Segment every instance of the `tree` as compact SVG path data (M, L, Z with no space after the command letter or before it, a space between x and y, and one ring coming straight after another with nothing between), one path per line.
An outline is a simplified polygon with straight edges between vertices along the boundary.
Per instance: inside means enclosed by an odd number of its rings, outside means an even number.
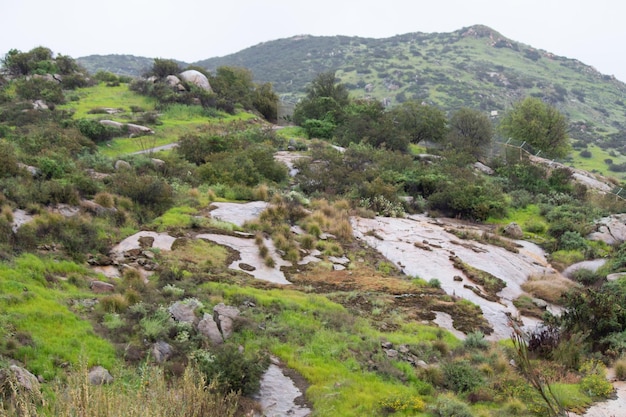
M342 118L344 107L349 104L349 96L347 88L342 84L336 82L335 72L332 71L318 74L307 88L307 96L298 103L295 108L293 119L296 124L301 125L308 119L323 120L329 121L338 124Z
M407 101L391 110L391 115L399 130L412 143L417 144L422 141L429 141L437 143L442 142L447 132L447 119L443 111L434 106L426 105L412 101Z
M155 58L154 62L149 74L155 76L159 78L164 78L170 75L175 75L180 73L181 69L178 63L171 59L167 59Z
M517 103L506 114L500 124L499 129L504 135L526 143L540 151L547 157L553 158L563 157L567 155L569 151L567 119L556 108L535 97L529 97Z
M210 79L210 84L213 90L217 94L219 100L224 100L234 108L234 104L240 104L245 108L250 110L253 106L253 94L255 89L255 85L253 81L253 75L251 71L245 68L226 66L222 66L217 68L215 76Z
M486 115L479 111L467 108L462 108L453 114L450 120L450 127L446 139L447 145L459 152L469 155L479 160L483 156L490 145L493 137L493 128L490 120Z

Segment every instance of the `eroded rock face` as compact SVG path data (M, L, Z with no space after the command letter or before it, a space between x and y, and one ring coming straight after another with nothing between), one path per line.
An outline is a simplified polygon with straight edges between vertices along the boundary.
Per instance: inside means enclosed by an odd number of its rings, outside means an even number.
M24 368L23 368L14 364L5 369L0 369L0 386L3 386L4 383L8 378L12 378L17 385L22 388L28 391L33 392L40 392L40 384L36 376Z
M616 245L620 244L626 240L626 214L616 214L603 218L596 222L596 231L587 236L587 239L605 242L610 245Z

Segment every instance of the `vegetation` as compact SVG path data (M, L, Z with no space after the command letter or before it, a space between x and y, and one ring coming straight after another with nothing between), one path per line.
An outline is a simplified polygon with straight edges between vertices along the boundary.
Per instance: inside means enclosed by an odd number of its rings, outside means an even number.
M540 167L525 153L501 151L492 143L493 125L484 108L459 107L449 117L437 106L405 97L400 107L389 109L379 101L355 99L334 72L319 74L296 109L293 120L302 125L277 131L266 120L275 121L277 98L269 84L256 84L250 70L225 65L208 75L213 92L187 85L174 89L165 80L185 67L176 61L155 59L150 71L155 81L131 80L104 72L96 75L97 85L58 83L46 75L84 73L71 59L39 47L27 53L12 50L3 60L8 79L1 81L0 108L0 415L104 415L113 408L126 414L243 416L259 407L252 398L272 355L298 375L299 384L316 415L367 416L435 416L556 415L564 409L576 411L611 394L603 366L596 359L611 363L625 352L624 279L606 282L606 274L626 270L626 249L587 240L596 218L626 209L614 196L602 197L576 183L569 168ZM489 328L477 305L444 292L439 277L405 277L389 259L354 238L350 216L398 216L426 211L475 222L490 221L491 233L457 233L457 238L519 251L501 232L503 226L515 220L526 236L541 244L559 269L577 260L607 257L607 265L597 273L578 272L573 282L546 275L531 277L523 287L527 294L515 301L519 308L545 320L546 328L508 343L492 344L483 337ZM281 287L229 268L230 264L252 271L235 250L203 240L208 233L248 239L266 269L283 271L294 285ZM173 318L172 305L194 307L189 322L214 316L214 307L222 303L239 308L229 340L217 347L192 324ZM258 201L269 204L256 220L236 226L210 217L213 201ZM110 247L139 230L165 232L176 239L170 251L149 245L146 237L122 259ZM470 267L457 257L455 267L475 284L480 297L496 300L506 283L487 272ZM31 392L18 385L9 367L14 362L40 377L43 389ZM434 310L450 314L457 328L469 335L463 343L440 328L422 323L434 319ZM125 124L142 123L155 131L154 135L126 137L126 129L110 129L99 122L103 117ZM93 386L86 381L89 367L103 365L116 376L109 386ZM299 148L292 173L275 159L276 152ZM562 305L564 312L559 318L547 314L533 297ZM107 267L125 264L118 278L109 278L89 266ZM474 169L477 159L494 169L489 175ZM155 350L166 343L170 356L161 362ZM176 148L155 154L153 146L176 143ZM348 260L344 270L332 265L339 258ZM38 99L50 104L47 109L32 106ZM412 154L418 143L429 155ZM435 246L415 241L424 251ZM321 261L306 263L314 252ZM511 358L522 364L516 369L509 365Z

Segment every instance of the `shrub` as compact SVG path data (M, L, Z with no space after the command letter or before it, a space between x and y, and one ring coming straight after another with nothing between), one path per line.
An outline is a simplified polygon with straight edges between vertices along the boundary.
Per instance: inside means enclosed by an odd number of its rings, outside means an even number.
M445 363L442 367L444 378L444 386L447 388L452 390L457 393L469 392L483 384L483 378L479 371L472 366L469 362L463 360L459 361Z
M235 346L228 344L219 347L212 352L212 356L207 358L205 355L199 355L195 357L199 369L208 381L215 380L217 383L219 391L223 393L238 392L244 395L250 395L255 393L259 390L261 376L269 365L269 357L263 353L256 356L247 357Z
M440 417L474 417L467 405L452 395L444 395L439 396L436 401L429 409L435 416Z
M620 359L615 363L614 367L615 371L615 375L618 380L622 381L626 380L626 359Z
M485 350L489 348L489 342L485 338L483 333L479 331L474 331L476 332L469 333L463 343L464 347L470 349L476 349Z
M128 305L127 300L120 294L114 294L103 297L99 301L99 306L102 311L110 313L119 313L123 312L127 309Z

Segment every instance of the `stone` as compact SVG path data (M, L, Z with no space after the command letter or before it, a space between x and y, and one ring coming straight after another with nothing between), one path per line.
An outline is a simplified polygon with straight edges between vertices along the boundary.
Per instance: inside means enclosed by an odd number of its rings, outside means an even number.
M140 248L150 248L153 246L155 238L151 236L139 236L138 241Z
M194 299L190 299L183 301L179 301L170 306L168 310L174 319L180 322L184 323L195 324L198 320L195 314L195 310L200 306L198 301Z
M174 87L180 84L181 82L181 81L177 76L173 75L168 75L165 79L165 81L169 86Z
M127 162L122 160L117 160L114 165L115 169L115 170L119 171L124 170L128 170L132 169L131 165Z
M18 162L18 167L27 171L31 176L35 178L40 176L41 175L41 171L37 168L33 166L28 165L21 163Z
M173 352L171 345L164 341L157 341L152 347L152 355L157 363L162 363L168 360L171 356Z
M197 327L198 332L209 339L212 344L218 345L223 343L223 338L221 333L215 321L211 315L206 312L198 324Z
M403 354L407 354L409 353L409 349L407 345L401 345L398 347L398 351Z
M496 172L493 169L485 165L480 162L477 162L473 164L474 169L475 169L480 172L487 175L492 175Z
M90 370L88 376L89 382L93 385L103 385L112 383L114 379L110 373L107 369L101 366L96 366Z
M200 72L196 70L188 70L179 74L181 79L198 87L204 90L211 92L212 90L208 79L205 75Z
M125 125L125 126L129 134L134 135L132 136L145 135L150 135L156 133L150 128L145 126L129 123Z
M626 273L622 272L623 273L616 273L610 274L606 276L607 281L612 282L610 281L615 281L620 279L626 277Z
M33 103L33 109L36 110L48 110L49 108L49 107L44 101L39 99L40 100L35 100Z
M115 288L116 287L112 284L101 281L96 280L91 282L90 285L91 290L95 293L101 293L114 292Z
M234 320L239 316L240 312L238 308L220 303L214 307L213 311L214 311L213 317L215 321L223 336L224 340L228 339L232 335L234 324Z
M155 158L151 158L151 161L154 167L160 169L166 168L165 167L165 161Z
M397 350L393 349L388 349L386 350L385 350L387 357L391 359L396 358L398 357L399 353Z
M381 347L384 349L389 349L393 348L393 343L389 342L381 342Z
M40 392L40 384L37 377L30 372L26 369L12 363L8 368L4 369L0 369L0 387L4 387L6 379L11 378L18 386L23 388L28 391L33 392Z
M510 222L503 230L503 234L513 239L519 239L523 238L523 232L520 226L515 222Z

